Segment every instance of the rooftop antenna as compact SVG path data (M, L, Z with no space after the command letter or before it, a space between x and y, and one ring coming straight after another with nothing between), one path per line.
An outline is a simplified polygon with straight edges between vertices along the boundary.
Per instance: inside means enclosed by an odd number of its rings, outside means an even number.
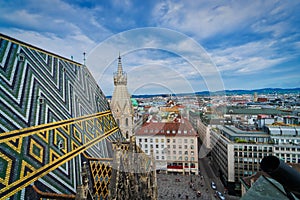
M84 59L83 57L84 65L85 65L86 58L85 57L86 53L84 51L83 53Z

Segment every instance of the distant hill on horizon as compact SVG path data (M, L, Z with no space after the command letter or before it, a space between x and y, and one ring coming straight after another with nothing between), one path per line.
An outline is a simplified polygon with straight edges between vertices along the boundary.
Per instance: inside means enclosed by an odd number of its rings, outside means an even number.
M211 92L207 91L203 91L192 93L188 93L172 94L173 97L174 96L180 96L197 95L204 96L225 94L230 96L231 95L238 95L249 94L253 94L256 92L258 95L263 94L276 94L274 93L280 94L284 94L299 93L300 95L300 88L287 88L289 89L281 88L263 88L261 89L246 90L241 89L235 90L230 90ZM166 97L170 96L171 94L145 94L137 95L133 94L132 97L133 98L148 98L155 97L159 96ZM107 96L107 98L111 98L113 96Z

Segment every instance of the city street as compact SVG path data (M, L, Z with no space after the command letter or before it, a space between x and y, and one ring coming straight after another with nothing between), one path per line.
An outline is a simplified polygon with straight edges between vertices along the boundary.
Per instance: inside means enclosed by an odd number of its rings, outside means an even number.
M224 188L223 185L220 180L215 174L212 169L210 165L210 161L206 156L205 158L199 159L200 173L204 178L205 176L206 185L207 183L210 187L210 183L213 181L216 184L217 188L217 190L223 193L224 192ZM212 192L213 191L211 187L209 188Z

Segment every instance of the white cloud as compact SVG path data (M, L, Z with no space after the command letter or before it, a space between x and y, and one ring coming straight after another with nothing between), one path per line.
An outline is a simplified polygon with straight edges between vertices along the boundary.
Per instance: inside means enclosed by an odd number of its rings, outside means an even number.
M218 1L187 1L183 2L163 1L157 5L153 11L153 16L159 22L157 24L178 30L179 26L181 31L194 34L198 38L206 38L214 36L217 34L222 34L232 32L236 29L241 29L250 25L251 23L267 13L273 6L273 2L252 1L250 4L244 1L238 1L222 3Z
M204 80L208 77L215 76L214 82L211 78L206 80L209 90L222 90L223 86L221 81L217 82L217 78L221 79L217 68L211 61L210 57L198 43L185 35L168 29L154 28L144 28L127 31L117 34L99 44L94 50L89 53L87 63L97 80L100 80L101 87L107 83L107 72L112 73L110 69L111 65L116 59L119 51L124 55L128 56L127 60L131 60L127 63L127 66L140 66L149 65L156 66L156 65L168 67L170 72L171 71L175 72L186 80ZM183 86L174 77L171 81L170 77L167 79L163 76L165 73L164 71L159 73L155 77L163 80L168 80L168 84L173 84ZM145 75L143 81L153 82L152 81L158 82L158 80L146 73L154 73L153 70L148 71L143 67ZM153 49L158 50L160 53L154 53ZM137 79L134 83L139 83ZM141 51L144 53L136 53ZM167 85L164 81L163 85ZM160 57L156 55L161 54Z
M64 38L59 37L54 34L42 34L35 32L31 31L27 31L16 29L0 29L1 32L10 36L17 39L43 49L50 52L54 53L69 59L73 56L74 60L78 62L83 63L83 54L87 49L91 49L96 44L86 36L80 34L70 35ZM74 48L74 44L76 44L76 48Z
M115 0L109 3L103 3L95 2L83 7L78 2L57 0L50 1L46 0L29 0L21 5L10 2L0 3L0 31L23 41L68 58L74 55L75 61L83 62L83 52L87 52L88 60L88 66L97 80L104 80L102 87L109 92L112 88L112 74L116 68L115 61L120 51L130 72L135 67L148 65L155 66L162 66L170 68L178 77L183 76L193 87L204 84L199 79L207 79L208 85L214 82L210 75L215 75L219 78L219 70L223 73L237 76L258 73L265 69L272 69L273 66L295 57L299 56L299 27L291 25L291 20L295 21L298 15L292 15L297 13L299 2L271 1L198 1L191 0L183 1L158 1L149 19L141 19L138 8L142 8L136 2ZM150 29L140 30L140 34L118 34L118 37L108 43L103 40L118 30L124 30L148 21L154 26L170 28L181 32L161 28L161 31L154 32ZM208 55L199 43L199 41L212 44ZM92 55L98 41L103 41L101 50ZM165 80L169 81L170 86L177 83L169 77L160 76ZM158 80L146 74L144 81ZM137 83L139 76L131 79ZM192 36L196 41L182 33ZM113 10L107 12L107 6ZM148 49L159 49L155 52ZM214 67L215 62L219 68Z
M220 48L214 50L210 53L214 62L215 62L218 67L218 69L224 72L228 72L236 74L242 73L240 74L258 73L262 70L273 66L283 62L289 58L287 57L280 57L276 52L277 50L274 41L259 41L255 42L251 42L238 46Z
M50 1L44 0L38 1L33 0L27 1L23 5L18 5L11 3L4 4L0 9L1 14L0 19L0 23L11 24L8 26L3 25L0 29L1 32L15 38L67 58L74 57L75 61L83 63L83 52L87 52L97 45L95 41L101 40L111 34L111 32L105 28L97 21L95 16L97 12L101 11L101 7L98 6L91 9L81 7L77 7L60 0L54 0Z

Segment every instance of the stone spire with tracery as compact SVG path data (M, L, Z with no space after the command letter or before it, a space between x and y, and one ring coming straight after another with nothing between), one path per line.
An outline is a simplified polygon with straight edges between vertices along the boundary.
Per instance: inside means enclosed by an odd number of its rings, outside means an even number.
M133 134L133 121L134 111L131 100L131 96L128 91L127 88L127 76L126 72L124 72L122 68L121 57L119 53L118 62L118 67L117 72L114 73L114 90L110 105L112 113L118 124L121 131L121 132L126 139L129 139Z
M117 72L114 73L114 84L115 86L120 85L125 85L126 87L127 83L127 76L126 72L123 71L122 66L121 60L121 56L119 54L118 61L118 68Z

